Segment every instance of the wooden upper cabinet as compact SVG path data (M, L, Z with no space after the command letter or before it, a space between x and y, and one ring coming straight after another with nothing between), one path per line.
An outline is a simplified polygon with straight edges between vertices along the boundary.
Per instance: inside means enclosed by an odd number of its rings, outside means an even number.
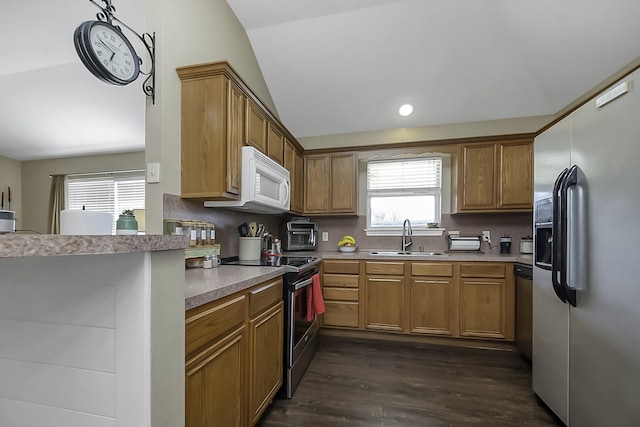
M461 185L461 209L490 209L495 208L495 144L490 144L486 145L473 145L469 146L461 145L459 153L462 164L459 177Z
M241 150L245 140L245 112L247 99L238 86L234 82L228 81L228 109L229 113L227 117L228 140L227 153L227 166L226 175L227 191L236 194L240 194L241 188Z
M254 102L250 101L249 100L247 108L247 138L246 145L251 145L255 147L260 151L266 154L267 152L267 130L268 122L266 116Z
M225 75L218 73L216 69L203 65L177 69L182 82L181 139L181 196L187 198L217 200L238 200L240 193L240 176L241 147L244 136L246 97L237 85Z
M323 154L305 156L304 165L304 214L357 214L357 158L354 152L345 153Z
M334 213L342 212L347 213L356 213L357 176L356 157L354 153L346 153L344 154L332 154L330 161L331 170L330 199L330 211Z
M517 143L507 143L499 144L498 149L499 160L498 163L500 175L498 197L498 208L517 208L532 209L533 183L533 145L528 142L521 142Z
M531 138L522 140L493 143L461 144L458 150L458 186L455 201L454 211L461 212L527 212L532 210L533 170L533 155Z
M290 175L291 188L290 195L291 199L290 204L290 211L296 213L302 214L303 204L302 200L303 180L304 178L302 174L303 163L303 159L302 155L289 140L285 136L284 151L284 167L289 171Z
M303 168L302 154L296 150L303 150L288 131L255 95L227 62L217 62L176 68L181 84L181 197L202 200L239 200L241 191L242 145L253 146L280 164L285 164L285 141L295 150L290 160L291 181L297 183L292 195L292 211L302 214Z
M304 156L304 184L305 188L304 195L304 213L327 213L329 209L329 166L329 155Z
M268 156L277 162L282 165L284 164L284 136L282 131L277 125L272 122L268 122L267 145L267 152Z

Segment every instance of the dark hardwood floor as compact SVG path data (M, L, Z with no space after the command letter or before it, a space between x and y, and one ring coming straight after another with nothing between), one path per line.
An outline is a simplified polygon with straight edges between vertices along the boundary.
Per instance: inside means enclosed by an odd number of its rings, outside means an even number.
M276 399L261 419L259 427L290 426L321 427L326 426L450 426L470 425L481 426L562 426L537 400L531 390L531 366L516 353L511 351L446 346L433 344L396 342L320 335L319 349L291 400Z

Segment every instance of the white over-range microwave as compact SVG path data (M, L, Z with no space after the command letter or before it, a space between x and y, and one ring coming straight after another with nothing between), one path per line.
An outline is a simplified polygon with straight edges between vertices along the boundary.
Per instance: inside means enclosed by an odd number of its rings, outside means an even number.
M257 213L270 214L287 212L290 208L290 176L289 171L255 148L247 146L242 148L241 163L242 167L241 182L241 199L237 201L204 201L204 207L220 207Z

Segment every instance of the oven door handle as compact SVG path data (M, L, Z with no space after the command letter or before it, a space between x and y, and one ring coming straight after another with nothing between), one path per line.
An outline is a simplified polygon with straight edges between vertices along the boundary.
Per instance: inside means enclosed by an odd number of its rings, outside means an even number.
M313 283L313 279L311 277L300 282L295 283L292 285L295 292L296 291L310 285Z

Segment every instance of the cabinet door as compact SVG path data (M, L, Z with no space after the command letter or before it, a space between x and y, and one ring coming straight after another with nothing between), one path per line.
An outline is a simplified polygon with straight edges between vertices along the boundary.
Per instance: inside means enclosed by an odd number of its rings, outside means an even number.
M441 277L422 277L411 279L411 333L446 335L452 336L454 332L453 325L453 280Z
M296 151L295 154L295 162L293 176L292 181L296 184L292 189L292 196L291 201L292 207L292 211L299 213L303 213L303 194L304 188L303 157L300 152Z
M245 401L244 375L245 351L245 327L243 326L231 334L213 344L199 355L187 362L185 382L186 390L185 427L235 426L242 427L246 425L245 416L246 412Z
M267 155L281 165L283 165L284 161L284 136L282 132L277 125L271 122L268 123L267 146Z
M229 81L228 110L229 113L227 118L228 122L227 127L228 131L226 180L227 192L235 194L240 194L241 184L241 149L245 140L245 127L246 97L235 83Z
M326 213L329 209L329 155L304 156L304 184L305 188L304 195L304 213Z
M208 78L182 81L181 144L181 195L185 198L199 198L214 197L220 200L239 198L239 188L235 188L227 182L227 159L228 141L227 136L228 98L229 92L227 79L221 76L214 76Z
M284 153L284 166L290 173L291 191L290 198L291 196L290 211L298 213L302 213L302 155L298 152L290 141L285 136Z
M330 157L331 178L330 187L330 212L341 213L356 213L357 209L357 182L356 157L354 153L348 153L344 154L332 154Z
M495 175L496 171L495 164L495 144L461 146L459 155L462 163L460 170L459 200L461 201L460 209L474 210L475 209L493 209L496 207L495 194Z
M460 336L466 336L505 339L507 330L506 317L506 279L479 279L461 279Z
M250 404L252 419L252 425L256 423L279 389L282 383L283 371L283 302L281 302L258 317L250 321L251 341L252 352L251 357Z
M371 329L403 332L404 326L404 302L405 298L404 285L404 278L401 276L367 276L365 288L366 298L365 312L366 324L366 328Z
M498 149L499 158L498 162L499 166L499 177L498 208L509 209L532 209L533 187L533 156L532 143L528 142L520 142L518 143L507 143L499 144Z
M247 145L251 145L255 147L263 153L267 153L267 119L258 106L253 102L249 101L247 111Z

